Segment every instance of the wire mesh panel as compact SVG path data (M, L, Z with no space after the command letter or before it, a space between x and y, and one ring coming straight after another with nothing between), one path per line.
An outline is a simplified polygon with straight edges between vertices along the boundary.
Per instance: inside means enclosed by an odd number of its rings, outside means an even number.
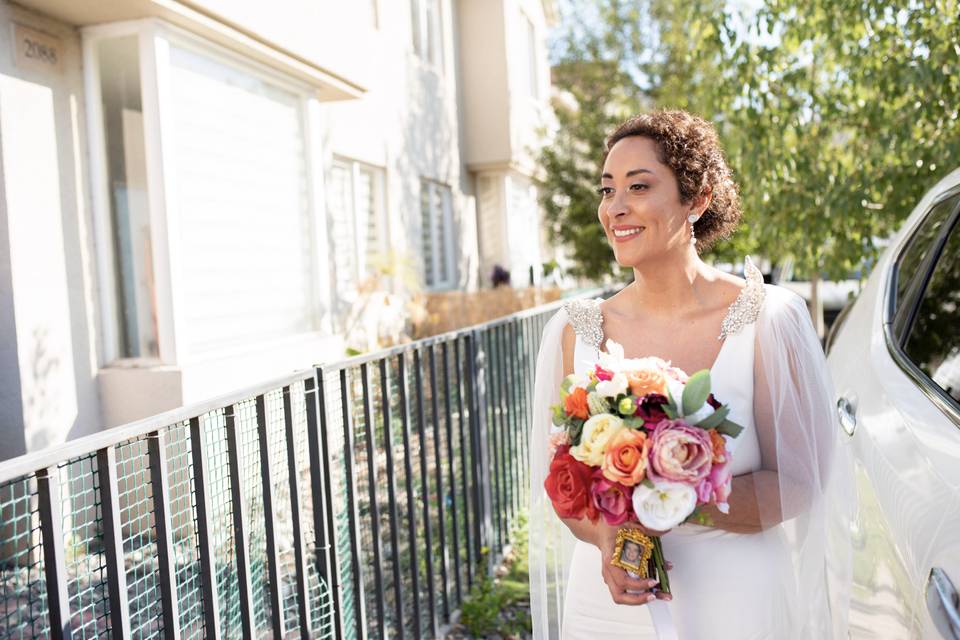
M39 515L34 474L0 484L0 637L15 639L44 637L49 633L42 542L39 526Z
M224 409L222 408L199 417L207 454L206 462L209 479L207 501L212 529L209 533L213 547L213 561L215 566L216 586L220 617L221 633L226 637L238 637L242 632L242 625L239 586L237 575L231 494L231 480L229 469Z
M106 636L110 629L106 563L103 551L102 526L102 517L96 454L90 454L59 464L60 482L63 488L61 511L63 515L63 526L70 614L74 637L82 639Z
M120 503L121 526L130 618L131 637L136 639L162 637L163 632L156 538L156 530L152 522L153 500L149 466L147 437L142 437L116 446L118 496Z
M238 431L239 458L243 480L244 499L246 507L248 543L248 558L252 596L253 624L255 632L259 635L270 633L271 617L267 563L265 523L262 485L261 480L261 455L259 442L255 400L251 398L241 401L235 405L236 416L235 427Z
M318 549L317 536L314 526L314 506L321 500L321 496L313 494L308 440L307 403L316 401L314 394L305 394L305 385L302 380L290 386L290 402L297 460L297 474L301 498L300 502L302 531L307 571L307 596L311 638L332 638L335 634L333 603L330 588L325 577L318 572L317 556L324 553L324 549Z
M188 422L181 422L166 429L166 449L170 502L169 509L170 513L176 595L178 600L181 637L185 640L204 637L204 615L200 566L199 561L197 511L190 432Z
M279 576L280 584L270 586L280 590L280 600L283 610L284 630L287 637L296 637L299 633L298 604L296 586L296 564L294 554L290 488L287 471L289 464L285 431L283 393L281 389L274 389L266 394L265 400L268 436L274 516L273 525L277 549Z
M348 473L344 452L347 446L345 439L344 410L342 400L341 371L334 370L327 373L322 373L324 394L323 428L327 443L329 470L326 479L330 484L331 505L335 554L339 559L340 617L343 625L341 631L343 638L352 640L360 636L356 621L362 612L357 597L357 580L354 573L354 566L360 567L359 563L355 563L351 549L351 505L349 501L352 478Z

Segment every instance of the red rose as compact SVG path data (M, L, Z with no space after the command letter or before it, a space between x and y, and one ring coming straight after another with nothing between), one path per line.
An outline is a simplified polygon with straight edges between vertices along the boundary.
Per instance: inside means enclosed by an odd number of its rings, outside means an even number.
M598 513L591 497L590 491L592 468L582 463L569 454L569 447L559 447L552 461L549 473L544 483L545 488L558 515L564 518L581 518L585 516L595 522L598 518Z

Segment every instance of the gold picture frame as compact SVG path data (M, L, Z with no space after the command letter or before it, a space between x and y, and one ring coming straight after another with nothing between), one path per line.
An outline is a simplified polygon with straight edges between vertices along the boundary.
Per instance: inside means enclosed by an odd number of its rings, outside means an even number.
M615 566L634 573L645 579L650 577L650 567L654 546L653 540L638 529L628 528L620 528L617 533L611 565Z

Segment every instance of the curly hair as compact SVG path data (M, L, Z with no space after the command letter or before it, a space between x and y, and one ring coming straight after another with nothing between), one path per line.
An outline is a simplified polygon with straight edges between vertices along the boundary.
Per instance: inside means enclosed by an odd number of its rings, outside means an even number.
M694 225L698 252L706 251L719 240L728 238L737 227L741 216L738 188L724 157L716 132L712 124L700 117L681 110L661 110L635 116L622 123L606 140L603 162L617 142L627 137L638 136L651 139L655 143L659 161L670 167L677 180L681 202L687 203L709 191L712 195L710 205Z

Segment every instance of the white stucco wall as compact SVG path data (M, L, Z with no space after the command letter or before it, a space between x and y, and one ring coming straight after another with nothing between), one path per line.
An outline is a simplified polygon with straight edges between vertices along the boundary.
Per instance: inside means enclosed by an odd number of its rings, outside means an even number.
M92 257L91 222L87 203L83 119L83 93L79 40L75 29L4 3L0 5L0 227L0 378L0 459L52 445L95 429L99 419L99 403L96 382L96 312ZM14 22L58 38L62 67L49 71L35 71L16 67L13 51Z
M381 2L380 7L380 27L364 46L369 56L379 64L368 78L368 93L356 100L325 104L323 108L326 116L325 139L328 156L337 155L384 168L386 177L386 202L391 242L396 249L413 256L419 251L420 208L419 191L421 178L431 179L450 186L453 192L458 284L458 288L475 288L478 258L475 199L461 152L458 106L461 76L455 41L463 36L457 16L457 2L441 0L444 42L443 65L441 70L427 64L413 52L409 5L405 2Z

